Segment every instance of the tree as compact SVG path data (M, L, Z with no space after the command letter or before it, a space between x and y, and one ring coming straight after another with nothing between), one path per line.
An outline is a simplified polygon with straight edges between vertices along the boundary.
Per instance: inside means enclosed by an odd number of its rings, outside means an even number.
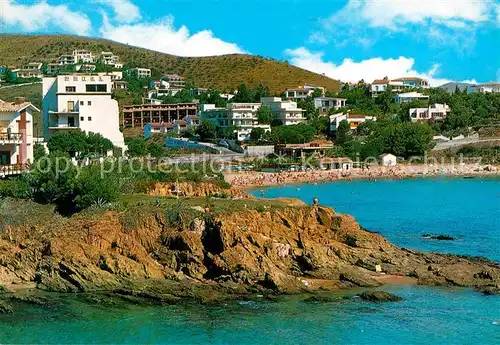
M265 133L265 131L263 128L257 127L255 128L253 128L250 134L250 135L251 140L257 141L262 140L263 137Z
M197 130L197 134L200 136L201 140L214 139L216 136L216 127L211 121L204 119L198 127Z
M46 156L47 154L47 153L44 146L41 144L37 142L34 146L34 160L36 161Z
M147 152L146 142L144 139L140 138L135 138L130 140L129 140L127 144L128 148L128 152L127 150L128 155L137 157L144 156L146 155L148 151Z
M271 140L275 143L282 143L291 144L306 143L311 141L316 133L316 129L312 126L308 125L304 123L294 125L274 127L270 135Z
M57 132L52 135L48 141L48 148L50 152L63 152L67 153L71 156L75 156L76 152L84 152L86 148L86 134L81 131L64 131L62 132Z
M157 158L161 157L164 153L164 147L161 145L155 142L149 142L147 145L147 152L153 157Z
M234 102L249 103L253 102L254 98L254 96L251 90L243 83L238 87L238 89L237 93L233 99Z
M257 114L258 122L262 124L270 124L274 117L274 115L270 107L266 105L263 105L258 109Z
M319 115L319 110L315 108L314 99L310 97L308 97L300 100L296 103L298 107L305 110L304 115L308 120L313 118Z
M89 153L98 153L103 154L113 149L115 147L109 139L105 138L99 133L89 132L85 140L86 145L85 150Z
M340 121L339 125L336 131L336 140L337 144L341 145L347 141L350 140L349 134L350 130L350 126L348 121L347 120L344 120Z

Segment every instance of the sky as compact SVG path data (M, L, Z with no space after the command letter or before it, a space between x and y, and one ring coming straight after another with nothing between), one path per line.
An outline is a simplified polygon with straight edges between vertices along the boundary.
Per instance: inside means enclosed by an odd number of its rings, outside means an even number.
M417 76L429 79L434 87L450 81L484 82L500 80L500 0L256 0L250 1L232 0L0 0L0 33L61 33L104 38L180 56L207 56L240 53L252 54L286 61L296 66L340 80L355 82L362 79L368 82L385 77L394 78L408 76Z

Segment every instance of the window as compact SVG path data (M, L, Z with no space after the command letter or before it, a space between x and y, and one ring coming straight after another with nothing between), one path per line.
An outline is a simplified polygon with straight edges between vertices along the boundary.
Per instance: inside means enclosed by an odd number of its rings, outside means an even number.
M89 106L93 105L92 104L91 100L90 102L89 100L87 104L89 105L87 106Z
M74 111L74 101L68 101L67 104L67 111L71 112Z
M76 87L74 86L66 86L66 92L76 92Z
M105 84L87 84L86 87L86 92L107 92L107 85Z
M84 121L84 117L80 117L80 121Z
M84 101L80 101L80 105L83 106L84 105Z
M89 115L88 120L88 121L92 121L92 119Z

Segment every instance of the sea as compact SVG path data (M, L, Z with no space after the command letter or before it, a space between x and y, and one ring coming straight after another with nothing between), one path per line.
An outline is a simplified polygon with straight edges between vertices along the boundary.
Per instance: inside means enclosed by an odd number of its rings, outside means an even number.
M149 306L125 305L106 307L86 303L71 295L53 295L58 303L52 307L23 306L11 314L0 314L0 343L47 344L368 344L500 344L500 296L485 296L471 289L398 285L381 288L405 298L402 302L376 304L362 301L355 296L359 291L353 290L330 294L331 303L307 303L302 296L287 296L271 301L257 296L245 301L234 301L217 305L203 305L188 303L170 306ZM251 191L254 195L269 197L296 197L310 204L315 196L322 205L331 206L338 212L353 214L364 228L379 232L396 245L426 251L481 256L500 262L500 179L457 179L437 178L429 179L336 182L316 185L310 184L268 188ZM453 236L455 241L441 241L424 238L424 234Z

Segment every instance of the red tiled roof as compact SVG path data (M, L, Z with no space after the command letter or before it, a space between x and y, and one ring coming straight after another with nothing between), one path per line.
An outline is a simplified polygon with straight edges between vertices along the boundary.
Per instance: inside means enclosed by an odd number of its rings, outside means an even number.
M374 80L372 84L388 84L389 82L389 80L387 79L377 79L375 80Z

